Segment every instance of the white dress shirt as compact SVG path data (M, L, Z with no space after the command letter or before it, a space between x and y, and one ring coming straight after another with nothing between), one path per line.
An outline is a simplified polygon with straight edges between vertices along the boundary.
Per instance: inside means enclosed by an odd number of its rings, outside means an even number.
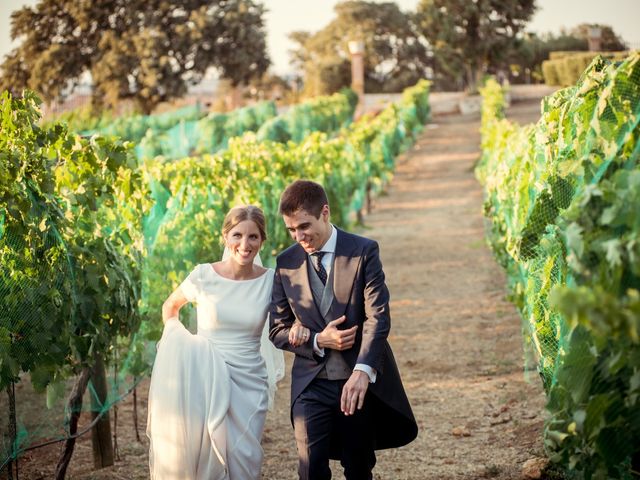
M329 277L332 269L337 240L337 229L331 224L332 231L330 236L326 243L317 251L324 252L324 256L322 257L321 261L327 273L327 277ZM353 369L363 371L368 375L370 383L375 383L377 374L375 369L365 364L357 363ZM325 355L324 348L319 348L317 342L317 334L315 334L313 340L313 349L316 354L322 357Z

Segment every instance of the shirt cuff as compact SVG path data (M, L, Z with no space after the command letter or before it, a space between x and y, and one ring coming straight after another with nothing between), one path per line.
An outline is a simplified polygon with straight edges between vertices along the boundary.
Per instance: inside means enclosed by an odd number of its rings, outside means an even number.
M324 357L325 353L324 348L319 348L317 341L317 338L318 334L314 334L313 339L313 349L316 354L321 357Z
M370 384L371 383L375 383L377 376L377 371L371 367L365 364L357 363L354 368L354 371L357 370L365 372L368 375Z

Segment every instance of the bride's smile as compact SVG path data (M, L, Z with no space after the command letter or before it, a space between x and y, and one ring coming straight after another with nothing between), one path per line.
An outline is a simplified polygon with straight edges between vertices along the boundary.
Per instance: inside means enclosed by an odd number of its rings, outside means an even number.
M234 227L224 236L227 248L228 248L234 261L241 265L251 265L255 257L259 252L262 242L262 238L256 223L250 220L246 220L239 223Z

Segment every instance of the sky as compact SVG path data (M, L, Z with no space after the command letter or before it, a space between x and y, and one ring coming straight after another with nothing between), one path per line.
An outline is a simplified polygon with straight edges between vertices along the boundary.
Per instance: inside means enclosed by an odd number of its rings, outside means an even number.
M640 29L638 25L640 18L640 0L537 0L538 10L526 30L538 33L559 33L562 28L570 29L580 23L598 23L612 26L613 30L634 48L640 49ZM265 18L267 33L267 44L274 71L279 74L291 73L288 52L293 46L287 36L289 32L300 30L314 32L321 29L331 21L334 16L333 7L339 0L262 0L268 11ZM0 60L13 48L10 38L10 13L24 5L34 6L38 0L0 0ZM395 0L402 10L407 11L415 9L420 0Z

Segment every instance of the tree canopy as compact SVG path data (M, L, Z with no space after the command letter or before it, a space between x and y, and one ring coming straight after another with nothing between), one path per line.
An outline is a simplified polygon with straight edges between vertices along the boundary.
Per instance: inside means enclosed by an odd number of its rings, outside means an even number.
M347 43L352 40L364 41L365 47L365 90L369 92L390 91L399 91L425 77L425 69L428 64L426 48L416 37L411 28L408 15L402 12L396 3L390 2L380 3L352 0L339 3L335 6L336 17L326 27L315 33L297 31L289 36L298 46L292 53L294 63L304 72L305 82L305 92L309 94L323 94L335 92L351 83L350 56Z
M122 100L131 99L146 113L159 103L185 94L189 83L198 83L209 67L215 67L223 78L227 78L235 85L248 82L252 78L265 72L270 63L266 50L262 3L251 0L94 0L90 2L67 0L40 0L35 7L25 7L13 13L11 19L11 36L13 40L22 40L21 44L6 56L1 66L0 88L15 91L30 88L37 91L48 100L54 100L69 92L86 74L90 74L95 102L112 106Z
M417 32L429 42L436 61L436 72L440 75L453 77L460 72L465 72L465 86L470 90L474 90L487 66L499 64L517 44L518 33L525 27L535 10L535 0L420 0L414 19Z

